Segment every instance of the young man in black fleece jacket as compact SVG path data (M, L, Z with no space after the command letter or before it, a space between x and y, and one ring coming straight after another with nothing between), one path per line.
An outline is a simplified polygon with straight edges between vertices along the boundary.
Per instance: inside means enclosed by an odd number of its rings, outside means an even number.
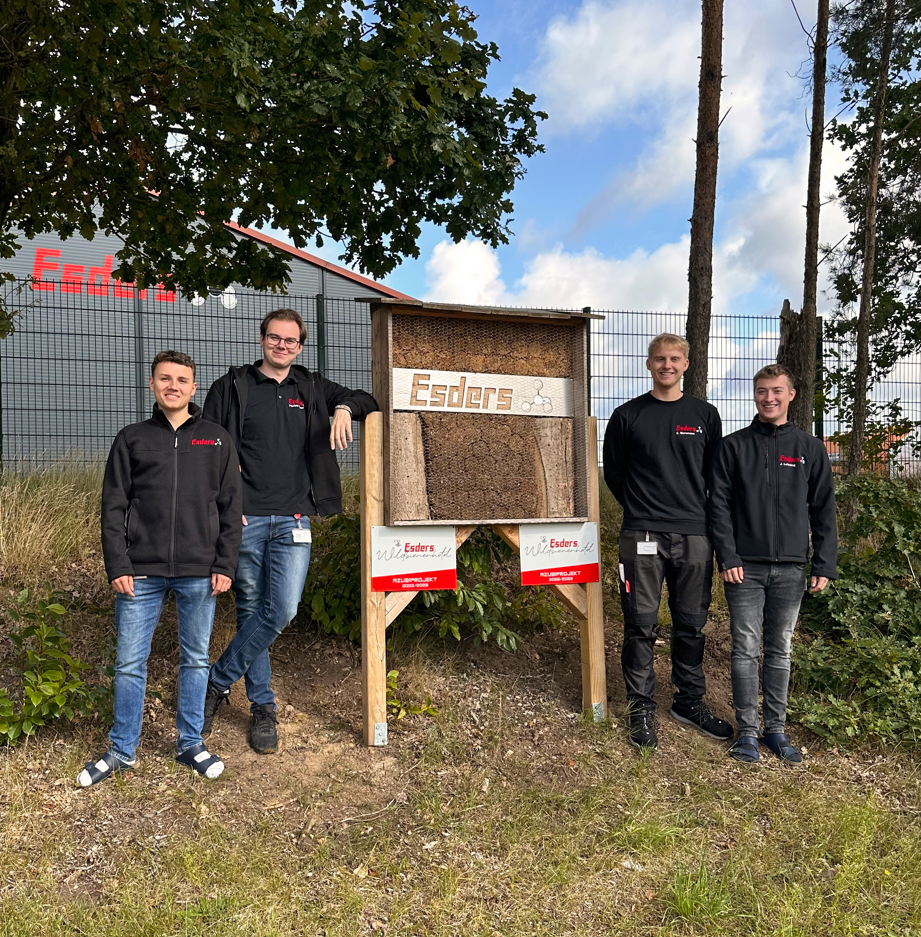
M787 422L788 407L795 394L791 372L775 363L759 370L753 378L757 416L749 426L728 436L722 442L713 465L711 484L711 528L729 609L732 637L731 670L738 734L729 754L740 761L759 761L758 728L759 662L763 635L762 691L764 732L760 740L783 761L797 763L803 758L785 733L785 726L792 637L805 589L805 565L808 558L810 528L813 548L809 592L819 592L836 576L837 532L833 478L824 443Z
M237 607L237 633L212 667L204 711L206 737L210 734L218 705L229 698L231 686L243 676L251 709L250 744L258 754L277 751L276 710L268 648L296 614L308 571L311 547L310 514L331 515L341 511L341 483L335 451L352 441L351 422L379 409L369 393L344 387L294 364L308 334L299 313L288 308L269 312L260 325L260 343L265 357L251 365L233 368L211 386L204 407L205 416L226 428L238 446L243 485L243 537L234 585Z
M702 666L705 639L703 633L710 602L714 559L707 523L707 482L713 454L721 436L721 419L713 406L681 392L681 379L688 366L688 343L681 337L665 333L650 342L646 365L653 378L653 390L622 405L612 413L604 438L603 461L606 483L625 511L619 540L621 600L624 618L622 666L627 695L630 743L640 749L656 749L654 648L663 578L667 583L672 622L671 639L672 681L676 690L670 714L676 720L718 740L732 737L731 725L713 716L704 702L706 685Z
M203 708L208 679L208 654L216 596L229 588L234 575L241 536L241 487L236 450L229 434L219 426L202 420L199 408L189 402L196 389L194 360L176 351L162 351L153 360L149 385L157 401L151 419L123 428L112 445L104 475L101 512L102 546L107 575L116 594L117 650L114 683L114 719L108 751L86 766L76 780L84 788L135 765L142 723L148 659L152 637L168 593L172 591L177 603L180 658L177 704L177 760L210 779L220 775L224 764L207 750L202 740Z

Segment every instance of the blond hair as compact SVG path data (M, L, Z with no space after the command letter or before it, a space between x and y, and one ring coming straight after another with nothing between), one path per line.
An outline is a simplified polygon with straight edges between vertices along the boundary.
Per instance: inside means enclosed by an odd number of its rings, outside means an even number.
M683 337L670 333L661 333L654 338L649 344L648 349L648 358L651 358L655 350L660 346L678 347L687 358L689 355L690 347L688 342Z
M781 376L785 376L789 383L790 389L795 389L796 383L793 375L791 371L781 364L773 363L763 367L753 376L753 387L756 387L759 380L769 378L776 378Z

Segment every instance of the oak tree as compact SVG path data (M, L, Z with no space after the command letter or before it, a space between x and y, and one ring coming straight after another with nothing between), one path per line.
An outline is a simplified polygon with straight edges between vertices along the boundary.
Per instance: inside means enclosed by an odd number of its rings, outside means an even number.
M524 174L524 160L539 151L534 97L515 88L504 101L486 93L487 69L499 57L495 44L478 39L471 11L451 0L24 0L6 0L0 7L0 269L25 238L44 232L91 237L100 229L123 239L115 276L146 286L164 279L187 294L238 282L258 290L284 284L285 260L251 239L236 237L224 223L282 228L300 248L328 237L344 244L343 260L375 276L386 275L406 256L417 256L421 223L440 225L456 240L472 235L493 246L507 241L512 186Z

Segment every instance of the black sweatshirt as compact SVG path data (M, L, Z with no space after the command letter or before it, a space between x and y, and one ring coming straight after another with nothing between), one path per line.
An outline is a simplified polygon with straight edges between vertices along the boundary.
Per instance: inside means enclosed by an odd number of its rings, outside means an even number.
M648 393L617 407L608 422L603 445L604 479L624 510L623 528L705 536L708 531L707 508L707 487L711 462L722 433L720 415L713 406L688 394L675 401L661 401Z
M833 579L837 577L837 530L833 479L827 451L821 441L788 423L778 426L756 419L749 426L724 438L713 463L710 491L711 530L720 569L744 566L744 562L807 562L811 527L813 552L811 575Z
M307 425L305 451L311 486L310 494L319 514L325 517L342 511L341 481L335 451L329 446L330 416L335 407L342 404L350 408L353 420L363 420L366 415L379 409L373 397L365 391L346 388L298 365L293 365L290 369L306 411ZM231 367L228 372L212 384L204 405L204 417L227 429L239 449L242 437L248 392L247 372L250 367L257 368L262 364L261 359L251 366Z
M237 452L228 432L216 425L202 420L200 408L193 404L187 421L174 431L164 413L155 407L152 418L123 428L112 443L104 475L101 516L102 546L108 581L124 576L203 577L216 573L234 577L242 534L241 484Z

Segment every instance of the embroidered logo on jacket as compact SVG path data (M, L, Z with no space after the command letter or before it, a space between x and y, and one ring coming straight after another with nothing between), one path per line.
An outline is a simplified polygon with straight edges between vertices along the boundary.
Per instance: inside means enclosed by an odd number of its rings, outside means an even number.
M195 446L197 445L214 446L218 446L222 445L221 439L219 438L215 440L213 439L191 439L191 445Z
M288 406L291 408L298 408L302 410L305 409L305 405L300 399L296 398L288 398Z
M703 428L699 426L680 425L680 424L676 426L676 435L695 435L703 433Z
M792 457L781 454L779 457L780 466L795 467L800 464L805 465L805 456Z

